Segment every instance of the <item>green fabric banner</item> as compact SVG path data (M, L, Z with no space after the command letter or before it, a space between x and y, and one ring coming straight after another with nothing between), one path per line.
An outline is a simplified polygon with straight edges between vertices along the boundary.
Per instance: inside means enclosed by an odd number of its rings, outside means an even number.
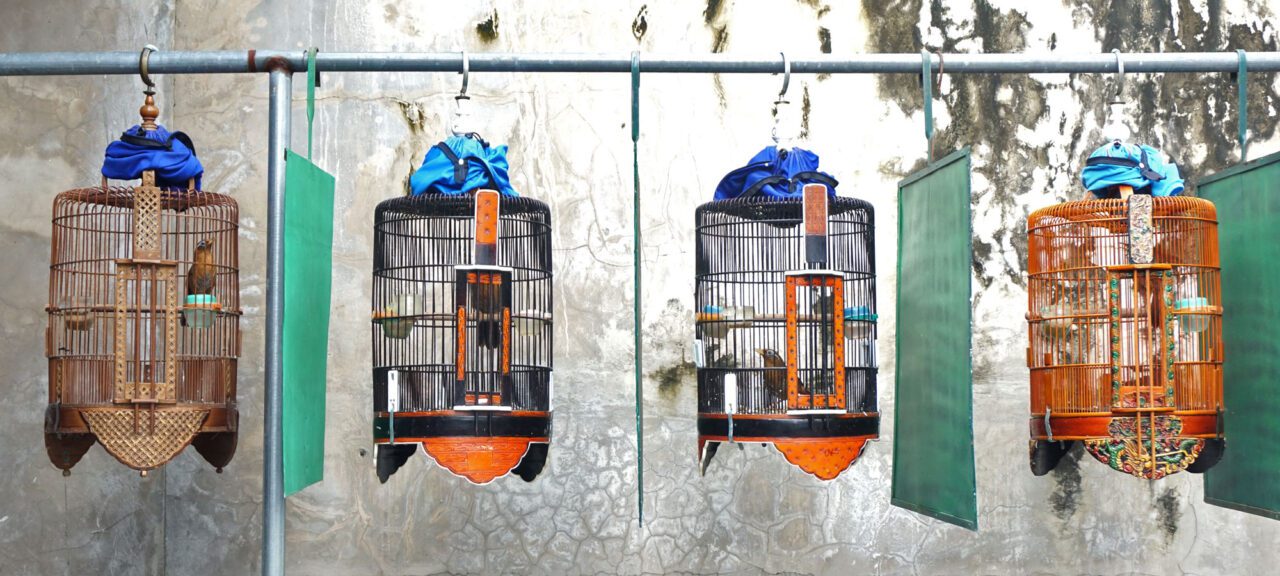
M954 152L899 183L898 264L892 504L972 530L977 530L977 508L972 419L971 302L972 263L969 150Z
M323 476L326 377L331 287L335 178L317 167L305 157L290 150L286 153L284 237L283 382L283 414L284 488L286 497L320 480Z
M1280 267L1280 170L1280 154L1274 154L1209 177L1199 183L1199 195L1215 203L1218 212L1222 292L1224 353L1225 357L1223 378L1225 451L1221 461L1205 473L1205 502L1280 520L1280 416Z

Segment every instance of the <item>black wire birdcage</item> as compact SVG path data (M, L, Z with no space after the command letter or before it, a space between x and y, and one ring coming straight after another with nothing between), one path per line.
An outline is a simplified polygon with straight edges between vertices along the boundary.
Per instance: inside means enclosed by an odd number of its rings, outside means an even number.
M721 441L772 442L792 463L822 479L832 479L856 460L866 440L878 437L874 236L874 213L870 203L852 198L828 197L825 186L810 186L805 189L805 200L785 200L759 196L710 202L697 208L696 282L697 336L700 346L698 377L699 447L704 469Z
M542 201L483 192L456 196L428 194L386 200L376 208L374 229L373 358L375 441L378 445L378 474L384 482L420 445L445 468L481 484L512 471L531 481L545 464L550 430L552 350L552 285L550 212Z

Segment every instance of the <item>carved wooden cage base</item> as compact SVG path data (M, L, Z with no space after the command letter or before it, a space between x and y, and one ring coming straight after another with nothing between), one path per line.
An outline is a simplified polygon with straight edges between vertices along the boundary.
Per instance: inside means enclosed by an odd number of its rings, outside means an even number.
M152 411L147 410L109 409L82 410L82 414L91 432L109 453L126 466L138 470L150 470L163 465L180 453L196 436L209 413L207 409L172 408Z

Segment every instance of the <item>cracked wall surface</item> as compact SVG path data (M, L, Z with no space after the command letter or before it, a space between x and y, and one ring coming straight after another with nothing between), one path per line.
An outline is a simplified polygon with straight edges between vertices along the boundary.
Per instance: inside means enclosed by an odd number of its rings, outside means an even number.
M369 319L372 218L376 203L400 194L428 148L444 135L459 75L332 73L317 94L315 161L337 176L333 311L330 339L325 481L287 500L287 564L291 574L386 575L522 573L1109 574L1266 574L1280 561L1280 523L1203 504L1201 477L1185 473L1147 484L1073 453L1049 476L1033 478L1026 465L1025 220L1030 210L1077 195L1083 158L1098 144L1113 78L1099 75L945 76L936 92L937 152L973 146L975 434L981 532L969 532L889 505L893 415L896 182L924 163L920 83L911 76L794 76L790 94L803 96L808 143L848 194L868 199L878 211L882 436L841 478L824 484L792 467L771 447L723 448L703 478L697 474L692 328L693 209L709 199L719 178L767 144L779 78L761 75L654 75L643 78L640 159L644 195L645 525L638 525L633 400L629 84L626 75L473 73L469 92L484 137L509 144L514 187L550 204L555 228L556 387L554 437L547 469L532 485L512 476L475 488L418 455L382 486L372 470ZM67 479L47 462L40 435L47 373L43 352L50 206L55 192L96 180L102 148L136 120L140 84L136 77L0 78L0 271L0 407L0 574L256 574L260 542L267 78L260 75L160 77L161 122L195 137L206 169L205 188L234 194L240 202L244 353L239 367L240 447L234 462L219 476L190 450L145 480L94 447ZM0 10L0 51L133 50L148 42L169 50L322 48L329 51L718 52L741 55L943 51L1066 52L1220 50L1275 51L1277 3L1237 0L863 1L761 0L441 3L420 1L91 0L71 11L32 0L9 0ZM1129 75L1127 93L1137 138L1166 149L1193 180L1235 163L1235 80L1226 74ZM1278 150L1276 75L1250 74L1251 158ZM304 79L295 77L294 146L305 146Z

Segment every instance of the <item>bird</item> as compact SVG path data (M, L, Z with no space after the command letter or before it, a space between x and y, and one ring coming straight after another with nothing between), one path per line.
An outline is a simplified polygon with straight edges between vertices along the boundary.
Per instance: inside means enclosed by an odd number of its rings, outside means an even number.
M186 275L186 295L212 294L216 281L217 273L212 248L214 241L210 239L202 239L196 246L193 256L193 262ZM181 323L184 328L187 324L185 313L181 318Z
M776 351L772 349L760 348L755 350L762 358L766 369L764 376L764 390L770 406L780 403L785 404L788 394L787 385L786 360Z
M496 349L501 345L503 333L501 315L503 308L501 284L476 284L472 290L475 297L474 309L481 313L477 319L477 343L491 349Z

